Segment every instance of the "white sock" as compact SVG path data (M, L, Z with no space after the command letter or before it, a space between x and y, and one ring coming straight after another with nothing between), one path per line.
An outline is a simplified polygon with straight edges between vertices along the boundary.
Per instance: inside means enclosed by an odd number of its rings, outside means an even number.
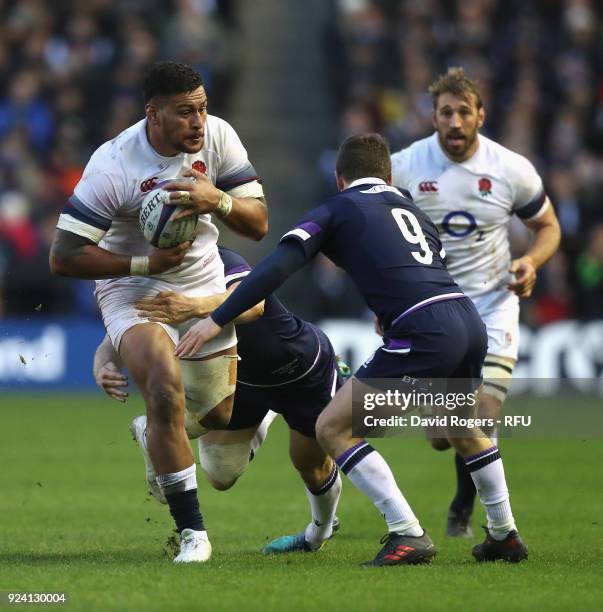
M273 421L278 417L278 413L269 410L259 425L257 430L252 439L250 443L250 447L251 453L255 454L259 448L264 442L266 438L269 428Z
M197 489L196 470L196 465L195 464L178 472L161 475L156 476L157 482L166 496L177 493L183 492L194 489Z
M371 499L385 519L390 532L414 536L421 536L424 532L410 506L397 486L395 479L388 465L381 455L365 441L363 441L345 452L336 459L336 463L352 482L360 490Z
M342 482L337 467L333 465L333 470L327 479L318 490L311 491L306 486L306 493L310 504L312 519L305 531L305 539L312 548L319 548L323 542L330 538L332 534L332 525L341 492Z
M495 426L492 431L490 436L489 436L493 446L497 446L498 442L498 428Z
M464 458L476 487L480 500L486 511L489 533L496 540L503 540L510 531L516 529L515 522L512 513L502 460L497 446L492 447L476 455Z

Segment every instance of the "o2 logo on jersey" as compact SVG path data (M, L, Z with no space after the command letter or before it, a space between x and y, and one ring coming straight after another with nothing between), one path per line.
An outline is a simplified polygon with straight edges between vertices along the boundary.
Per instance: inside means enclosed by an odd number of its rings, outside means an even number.
M445 232L453 237L462 238L466 237L476 229L477 225L475 217L468 212L464 211L450 211L444 218L442 222L442 226ZM462 218L464 222L460 222Z
M411 251L410 253L415 260L422 264L429 265L433 263L433 254L426 239L419 222L414 214L406 209L398 208L393 208L391 212L405 240L413 245L420 245L421 251Z
M207 172L207 167L204 161L200 160L196 160L192 165L192 169L193 169L201 173L206 174Z

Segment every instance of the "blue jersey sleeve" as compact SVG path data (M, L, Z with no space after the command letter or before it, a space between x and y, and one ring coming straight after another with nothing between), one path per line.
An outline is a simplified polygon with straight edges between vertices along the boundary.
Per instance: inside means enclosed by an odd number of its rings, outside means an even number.
M306 214L295 227L283 235L280 241L282 243L293 240L302 246L305 255L308 260L312 258L320 251L323 244L328 238L331 229L332 219L332 212L326 205L322 205Z
M218 249L220 257L224 265L224 273L226 288L227 288L232 284L240 281L249 274L252 269L246 260L239 254L229 249L220 246Z
M289 240L277 247L273 253L260 262L257 266L226 301L212 313L211 317L216 324L223 326L270 295L292 274L303 266L306 262L306 258L302 250Z

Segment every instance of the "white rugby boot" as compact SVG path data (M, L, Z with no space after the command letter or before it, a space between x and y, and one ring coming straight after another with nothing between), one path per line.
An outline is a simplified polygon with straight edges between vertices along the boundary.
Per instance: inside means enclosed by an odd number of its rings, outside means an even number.
M133 438L139 446L142 452L145 464L145 476L151 495L159 502L163 504L168 504L163 492L156 480L156 474L149 455L146 442L146 431L147 417L142 415L134 418L129 428Z
M181 531L180 548L180 553L174 558L174 563L181 563L204 562L209 560L212 552L212 548L206 531L196 531L188 528Z

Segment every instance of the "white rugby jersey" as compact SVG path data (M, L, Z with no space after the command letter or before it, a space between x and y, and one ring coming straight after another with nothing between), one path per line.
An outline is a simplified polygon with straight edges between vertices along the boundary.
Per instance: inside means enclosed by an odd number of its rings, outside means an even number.
M447 257L448 270L466 294L473 297L496 290L505 290L509 279L508 270L511 258L508 237L507 223L513 213L524 220L535 219L543 213L548 205L542 182L533 165L524 157L481 135L476 153L463 163L454 162L444 154L436 134L429 137L415 142L411 146L392 155L392 174L393 184L410 192L416 204L427 213L438 228Z
M149 143L146 132L146 119L141 120L98 148L91 157L78 184L59 218L57 227L85 237L99 244L102 248L117 254L133 256L149 255L154 249L145 239L140 229L138 219L141 203L146 194L162 181L178 178L191 167L205 174L220 189L238 197L263 197L263 191L255 171L248 159L247 153L235 131L227 122L215 116L208 115L205 125L204 147L196 154L181 153L167 158L157 153ZM196 239L180 265L155 277L185 287L194 282L205 262L217 255L217 244L218 231L209 214L199 215ZM101 286L116 279L96 281Z

